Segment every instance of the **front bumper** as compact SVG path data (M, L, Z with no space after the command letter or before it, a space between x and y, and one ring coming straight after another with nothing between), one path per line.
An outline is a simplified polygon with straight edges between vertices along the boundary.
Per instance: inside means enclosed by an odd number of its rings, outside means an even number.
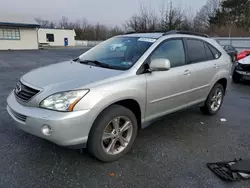
M58 145L65 146L72 146L85 144L87 141L89 132L94 120L94 114L89 110L85 110L70 112L60 112L44 109L33 107L27 107L20 104L16 99L13 92L9 96L7 100L7 110L11 117L17 122L17 126L24 131L36 136L53 142ZM45 125L49 125L51 128L51 134L47 136L42 131L42 127Z

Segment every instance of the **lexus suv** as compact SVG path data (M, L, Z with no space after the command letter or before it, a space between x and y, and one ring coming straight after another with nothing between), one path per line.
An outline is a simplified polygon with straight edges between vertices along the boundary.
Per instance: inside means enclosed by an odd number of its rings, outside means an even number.
M154 120L166 115L198 104L203 114L214 115L220 110L229 80L232 63L230 57L216 41L203 34L181 31L170 31L166 33L132 33L114 37L103 42L76 58L72 60L50 65L42 68L35 69L21 77L16 86L7 99L7 110L11 117L16 121L19 128L33 135L53 142L57 145L78 148L86 147L93 156L104 162L110 162L118 159L130 150L139 130L146 127ZM123 48L117 51L111 47L115 44L122 44Z

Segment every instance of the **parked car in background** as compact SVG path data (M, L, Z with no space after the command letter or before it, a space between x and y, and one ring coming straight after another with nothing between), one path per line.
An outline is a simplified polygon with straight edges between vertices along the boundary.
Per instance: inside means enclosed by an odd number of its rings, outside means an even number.
M19 128L29 133L63 146L86 147L90 153L101 161L108 162L116 160L129 151L133 144L139 129L144 128L154 121L168 114L175 112L197 105L204 114L214 115L220 110L230 77L232 63L230 57L216 41L202 34L175 31L164 33L137 33L118 36L106 40L73 60L55 64L33 70L21 77L16 86L7 98L7 110L11 117L16 121ZM120 44L126 45L125 51L110 51L110 46L116 47Z
M237 58L237 55L238 51L231 45L227 45L223 47L225 51L229 54L232 60L232 62L235 62Z
M237 83L244 80L248 80L249 82L250 78L250 54L248 54L245 58L241 59L236 63L232 78L235 83Z
M237 61L238 61L248 56L249 54L250 56L250 50L246 50L237 54Z

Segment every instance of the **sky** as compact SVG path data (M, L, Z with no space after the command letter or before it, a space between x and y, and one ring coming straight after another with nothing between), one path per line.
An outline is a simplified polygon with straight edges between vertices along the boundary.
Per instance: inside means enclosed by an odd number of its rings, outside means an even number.
M110 25L119 25L123 23L139 10L141 4L152 7L155 11L159 11L161 6L170 2L170 0L0 0L0 12L10 13L13 13L27 16L38 17L45 19L53 20L57 20L64 16L71 20L75 20L85 18L92 23L100 22L99 23ZM172 0L174 6L179 6L188 11L195 13L200 7L206 3L206 0Z

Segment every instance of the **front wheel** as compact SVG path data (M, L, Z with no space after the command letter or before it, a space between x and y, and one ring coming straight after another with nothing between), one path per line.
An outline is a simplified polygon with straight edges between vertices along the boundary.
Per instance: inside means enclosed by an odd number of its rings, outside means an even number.
M201 107L201 111L205 114L211 115L215 115L220 109L222 105L224 97L225 92L223 86L220 84L218 83L214 85L214 86L210 92L207 98L203 107Z
M104 110L98 117L93 126L91 130L89 139L88 144L88 149L91 154L100 160L104 162L109 162L114 161L118 159L122 156L126 154L132 146L137 134L138 127L137 126L137 119L132 111L122 106L117 105L113 105Z

